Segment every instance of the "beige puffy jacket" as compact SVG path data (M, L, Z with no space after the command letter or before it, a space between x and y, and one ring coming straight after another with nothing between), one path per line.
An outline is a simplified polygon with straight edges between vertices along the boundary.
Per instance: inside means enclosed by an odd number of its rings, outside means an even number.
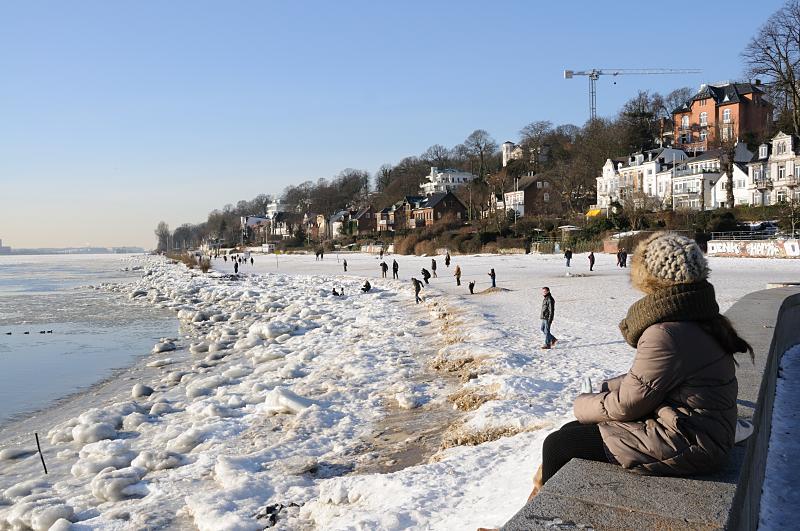
M575 416L582 423L598 423L604 443L611 454L623 467L642 473L664 475L690 475L710 472L722 466L734 444L738 390L733 357L725 352L716 341L694 321L656 323L647 328L639 339L633 364L628 373L604 383L604 392L580 395L574 405Z

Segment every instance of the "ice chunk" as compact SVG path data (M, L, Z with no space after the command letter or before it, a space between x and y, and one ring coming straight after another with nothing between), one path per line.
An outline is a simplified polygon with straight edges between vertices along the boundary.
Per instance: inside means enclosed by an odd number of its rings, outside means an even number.
M42 493L38 494L32 494L20 499L9 509L0 513L0 529L10 529L19 530L31 529L35 531L47 531L56 522L61 519L71 521L74 517L74 509L61 499L48 494Z
M105 440L85 445L79 453L79 460L72 466L71 470L72 476L79 477L98 472L109 467L116 468L121 468L129 466L131 462L136 455L130 448L126 442L121 440Z
M35 449L13 448L7 448L0 451L0 461L14 460L26 457L36 453Z
M228 383L228 379L218 375L194 381L187 385L186 390L186 394L187 398L195 398L210 394L220 386Z
M176 350L176 344L170 341L163 341L154 345L152 352L153 354L159 353Z
M190 428L179 435L175 438L168 441L167 448L170 450L181 453L187 453L202 442L205 438L207 434L205 430L197 428Z
M144 450L131 463L132 466L141 468L152 471L176 468L182 466L185 462L183 456L177 453L166 451L156 451Z
M148 419L146 415L138 412L135 412L130 414L123 419L123 429L129 431L133 430L137 428L143 423L147 422Z
M72 429L72 440L81 443L92 443L106 439L112 439L116 437L117 433L115 429L111 424L101 422L92 424L79 424Z
M277 387L267 393L263 404L259 406L261 410L274 414L281 413L287 413L292 414L297 413L311 406L314 402L306 398L300 396L287 389L281 387Z
M265 526L259 523L246 512L237 512L238 507L232 502L220 496L204 495L185 497L188 510L192 516L195 524L199 531L255 531L260 530Z
M18 483L6 489L3 493L3 496L11 500L29 495L37 491L42 491L48 488L48 483L42 480L29 480Z
M100 501L119 501L128 498L145 496L148 492L146 486L140 482L145 472L143 469L136 467L130 467L117 470L111 466L100 471L91 481L90 486L92 494Z
M134 399L149 396L154 392L153 388L140 383L138 383L133 386L131 394Z

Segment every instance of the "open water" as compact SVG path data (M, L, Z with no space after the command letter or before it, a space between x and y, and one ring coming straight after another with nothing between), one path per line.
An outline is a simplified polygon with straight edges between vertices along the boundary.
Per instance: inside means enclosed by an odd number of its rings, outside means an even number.
M126 255L42 255L38 256L0 256L0 426L12 418L45 408L57 400L113 376L116 370L130 366L138 357L147 353L159 338L177 335L177 321L172 313L129 300L122 295L92 288L106 282L129 282L142 276L140 271L123 271L134 265Z

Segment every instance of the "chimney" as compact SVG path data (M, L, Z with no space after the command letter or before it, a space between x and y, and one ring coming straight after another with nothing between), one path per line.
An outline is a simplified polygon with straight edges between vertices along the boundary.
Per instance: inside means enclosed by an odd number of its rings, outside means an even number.
M755 85L758 86L762 84L761 80L758 78L756 78L755 81Z

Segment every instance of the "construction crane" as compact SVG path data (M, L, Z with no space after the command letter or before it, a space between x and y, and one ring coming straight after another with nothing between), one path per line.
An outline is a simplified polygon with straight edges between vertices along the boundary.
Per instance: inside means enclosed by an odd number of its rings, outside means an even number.
M654 75L677 74L698 74L703 71L696 69L676 69L657 68L653 69L593 69L586 71L582 71L564 70L564 79L570 79L575 76L587 76L590 80L590 119L594 120L596 117L596 83L601 75L608 75L612 76L625 75Z

